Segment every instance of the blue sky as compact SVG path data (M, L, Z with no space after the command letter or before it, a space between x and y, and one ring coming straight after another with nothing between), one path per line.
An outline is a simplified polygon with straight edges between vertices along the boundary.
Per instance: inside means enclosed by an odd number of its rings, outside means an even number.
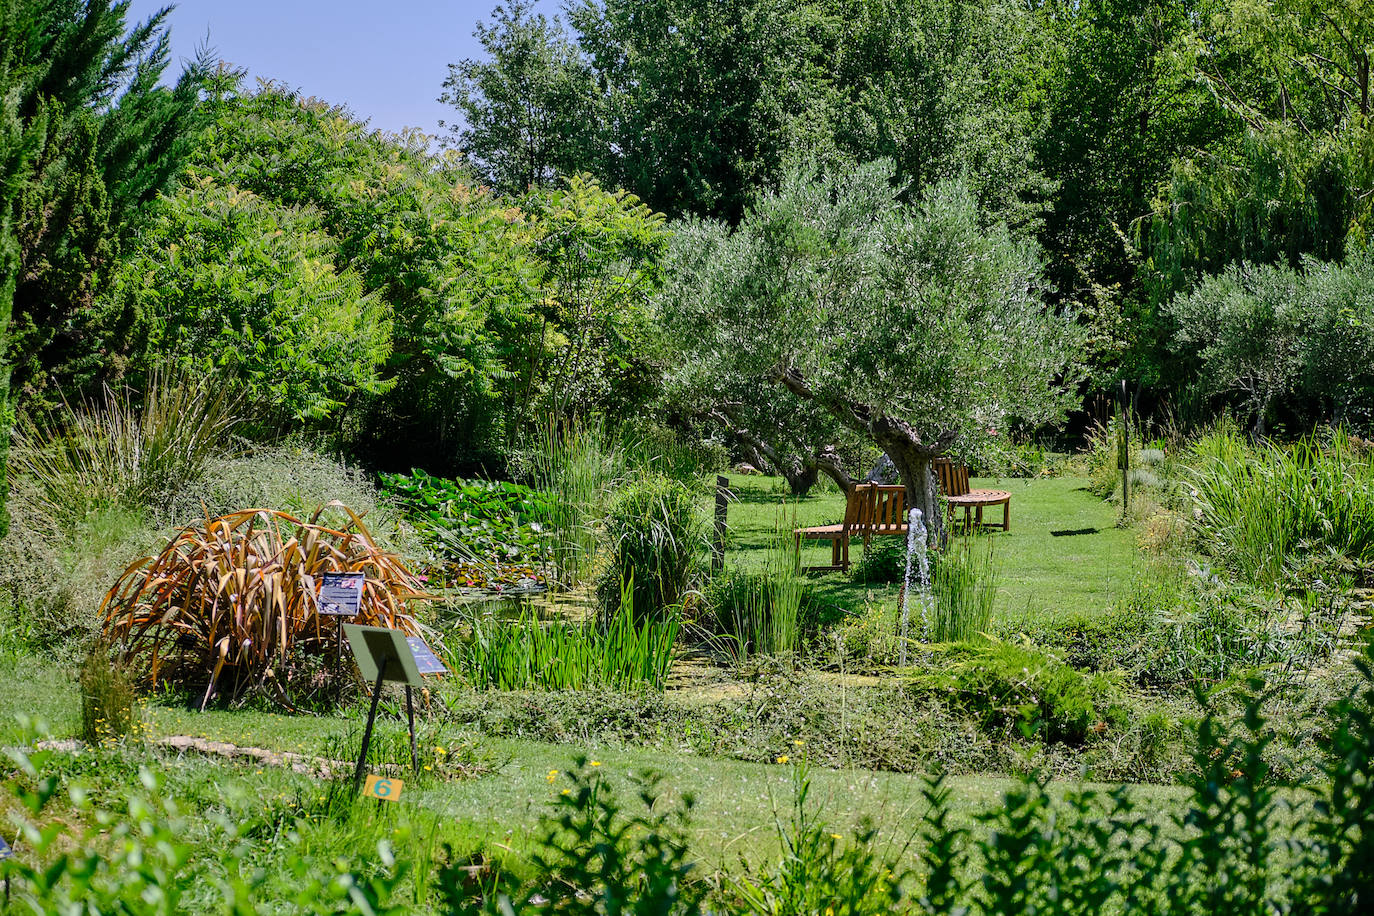
M206 38L222 60L249 70L250 77L271 78L335 104L341 103L376 127L388 130L414 126L435 134L439 120L454 121L456 112L436 101L449 63L479 55L480 48L472 34L478 20L490 21L490 12L499 0L258 0L180 0L170 16L174 69L181 58L189 58ZM130 18L142 20L169 0L131 0ZM536 7L550 17L562 9L557 0L540 0Z

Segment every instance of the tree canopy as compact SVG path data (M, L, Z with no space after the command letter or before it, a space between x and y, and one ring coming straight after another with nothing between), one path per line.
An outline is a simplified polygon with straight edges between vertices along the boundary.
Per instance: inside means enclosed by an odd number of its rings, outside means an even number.
M679 360L694 365L699 378L744 379L815 404L892 456L914 505L936 520L928 461L973 437L1003 433L1019 423L1035 426L1059 420L1074 401L1079 337L1072 315L1045 306L1035 244L1014 238L1003 224L984 225L969 189L956 182L935 185L909 206L894 192L892 163L881 161L835 177L802 167L789 174L778 191L759 200L733 231L721 223L696 222L684 228L674 240L667 287L660 300L664 325L680 347Z

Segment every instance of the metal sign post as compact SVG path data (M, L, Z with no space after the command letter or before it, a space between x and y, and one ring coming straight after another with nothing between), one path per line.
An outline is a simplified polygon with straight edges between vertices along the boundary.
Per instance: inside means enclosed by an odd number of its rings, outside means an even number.
M343 629L364 679L373 682L373 694L354 778L355 792L361 788L382 685L387 681L404 684L408 727L413 770L419 771L415 729L412 688L424 686L423 675L442 673L448 671L420 636L407 636L400 630L346 624Z

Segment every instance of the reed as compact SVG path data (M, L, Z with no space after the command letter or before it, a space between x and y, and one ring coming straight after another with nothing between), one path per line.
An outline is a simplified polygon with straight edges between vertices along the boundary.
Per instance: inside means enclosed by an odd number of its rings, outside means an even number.
M1253 447L1232 429L1223 428L1199 440L1192 449L1191 492L1199 534L1217 556L1225 558L1237 571L1262 585L1278 585L1300 554L1326 549L1362 563L1374 556L1374 452L1354 442L1344 430L1306 437L1290 446L1267 443Z
M935 642L969 641L981 638L986 633L993 613L998 577L994 562L992 538L986 535L969 534L950 543L947 550L935 558L931 584L935 600L932 624L932 637Z
M528 609L516 620L502 620L489 615L471 620L472 636L445 649L449 666L475 687L503 690L579 690L600 687L618 690L663 689L672 661L682 615L676 610L637 622L633 604L633 584L627 581L619 607L603 625L593 618L582 622L542 621Z
M591 570L599 540L599 520L611 492L625 476L626 457L622 448L614 444L602 421L591 421L576 425L559 425L550 418L528 456L530 482L534 488L548 493L554 501L548 519L555 579L568 586L582 583Z

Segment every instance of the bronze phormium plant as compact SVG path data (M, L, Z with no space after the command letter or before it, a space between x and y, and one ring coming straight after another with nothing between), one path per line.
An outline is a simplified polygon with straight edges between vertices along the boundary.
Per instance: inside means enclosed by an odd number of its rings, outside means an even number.
M230 696L270 686L281 696L281 676L291 658L302 654L329 657L337 650L335 619L318 615L315 600L319 575L332 572L361 572L366 574L358 623L419 633L419 626L407 609L409 602L430 599L398 556L379 547L357 514L334 501L303 521L281 511L246 509L182 530L159 555L141 558L128 567L101 603L105 638L117 647L134 675L155 686L161 678L181 686L206 684L202 709L217 686ZM325 508L338 508L347 518L347 524L335 529L319 523Z

